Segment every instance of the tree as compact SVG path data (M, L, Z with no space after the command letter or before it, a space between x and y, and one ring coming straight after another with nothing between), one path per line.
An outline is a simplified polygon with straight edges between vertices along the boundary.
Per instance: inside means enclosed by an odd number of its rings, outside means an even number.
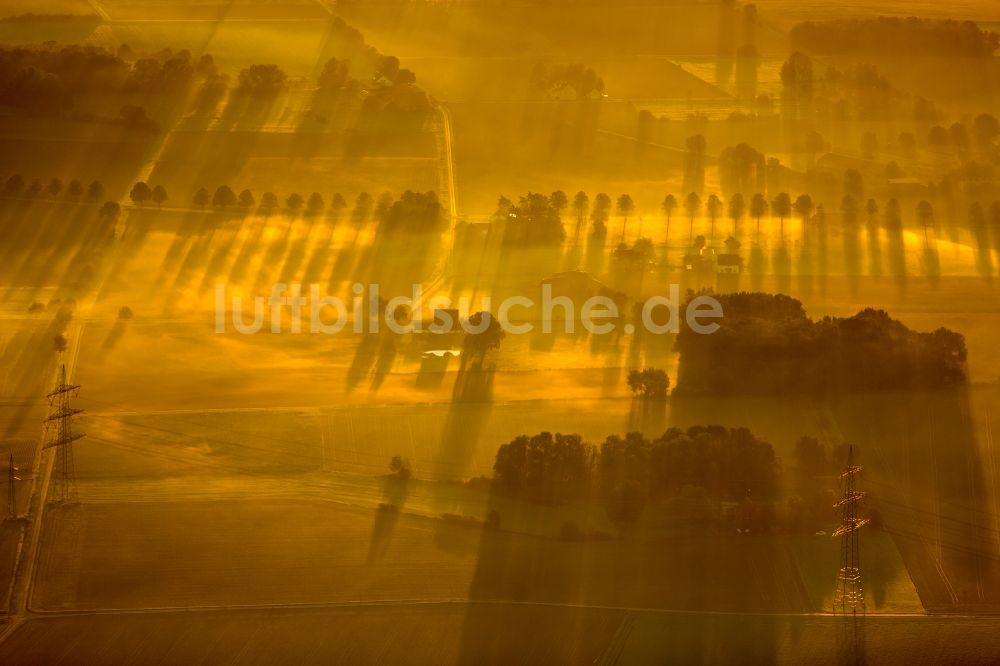
M106 201L98 211L98 218L110 224L114 224L119 219L121 208L117 202L110 201Z
M158 206L160 206L168 200L168 196L165 189L162 185L158 185L153 188L151 196L152 201Z
M212 206L225 209L226 207L237 204L237 197L231 188L226 185L221 185L216 190L212 198Z
M68 186L67 193L70 197L74 198L78 198L83 195L83 188L82 183L78 180L73 179Z
M624 241L628 217L635 211L635 205L630 195L626 194L619 195L617 202L617 212L622 216L623 220L622 240Z
M686 211L689 217L690 225L690 238L693 238L693 232L694 220L701 208L701 200L699 196L696 192L691 192L686 196L684 204Z
M206 188L200 188L195 194L192 201L194 205L204 209L211 201L211 196Z
M395 454L391 459L389 465L390 475L400 480L407 480L411 478L412 472L409 460Z
M245 189L238 194L237 203L241 208L248 209L253 207L256 202L252 193L249 189Z
M266 192L261 196L260 209L266 214L270 214L273 210L279 206L278 198L273 192Z
M678 202L673 194L667 194L665 197L661 205L666 217L666 237L669 242L669 229L673 212L678 207Z
M568 199L566 194L561 190L555 190L550 196L550 202L552 207L561 215L562 211L568 206Z
M499 322L488 312L477 312L469 317L468 322L472 328L479 329L485 323L485 328L479 332L467 332L464 339L464 349L471 354L478 354L481 362L485 357L486 353L492 350L499 349L501 341L505 338L505 334Z
M790 196L786 193L780 192L771 203L771 208L772 214L779 216L781 232L783 236L783 226L784 218L790 214L791 210L791 203Z
M62 182L59 178L54 177L50 181L47 188L48 193L55 199L61 191L63 186Z
M795 212L801 217L804 226L815 209L815 205L811 197L807 194L802 194L797 197L794 206Z
M925 200L921 200L918 204L916 209L917 215L924 229L925 241L927 240L927 229L930 223L932 222L934 213L932 204Z
M24 179L18 174L13 174L7 181L4 188L4 193L11 195L17 195L24 189Z
M591 218L593 222L593 233L598 236L603 236L606 231L606 224L611 206L611 198L604 192L596 194L591 212Z
M326 63L318 79L318 87L322 90L334 90L339 88L345 84L349 78L349 63L345 60L339 60L336 58L330 58Z
M39 179L33 179L29 186L26 194L30 197L35 197L39 195L42 191L42 185Z
M325 203L321 195L317 192L313 192L309 197L306 205L309 212L313 214L321 212L325 208Z
M346 201L342 195L338 192L333 195L330 206L331 211L333 211L335 218L339 217L340 213L347 205Z
M286 206L289 210L294 212L303 207L304 201L302 196L296 193L293 193L287 197L285 202Z
M144 203L151 198L152 192L148 185L144 181L136 182L130 192L129 196L132 202L142 207Z
M750 204L750 214L755 217L758 235L760 230L760 218L768 213L769 206L765 197L760 192L753 195Z
M670 383L669 378L664 370L652 368L646 368L641 371L632 369L628 374L627 383L633 394L638 395L645 399L662 399L666 398Z
M582 225L589 208L589 199L586 193L582 191L578 191L574 197L572 206L577 219L577 223L578 227Z
M706 210L710 218L711 224L710 240L714 240L714 229L715 223L722 206L722 201L715 193L711 193L706 202Z
M733 232L735 236L737 226L745 211L745 202L742 193L736 193L731 198L728 207L728 211L729 217L733 220L734 230Z
M95 180L90 183L88 187L87 194L88 198L93 199L98 199L104 196L105 189L103 185L100 181Z
M780 77L785 91L793 98L809 99L813 94L814 78L811 58L799 52L794 52L782 66L780 72Z

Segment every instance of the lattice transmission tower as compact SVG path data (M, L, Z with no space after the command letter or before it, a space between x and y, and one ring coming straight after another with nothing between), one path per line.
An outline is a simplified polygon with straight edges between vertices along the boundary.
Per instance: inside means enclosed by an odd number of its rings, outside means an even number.
M66 504L75 503L78 499L73 457L73 443L85 435L72 433L73 418L83 410L70 407L70 398L76 395L80 386L67 384L65 364L61 364L56 386L48 395L50 411L45 423L45 441L44 448L56 448L56 459L52 477L53 489L49 496L54 502Z
M840 499L834 506L840 511L841 523L832 536L841 538L841 561L834 600L833 612L839 614L864 614L865 606L860 559L860 528L868 523L868 519L858 517L858 509L865 496L865 492L857 490L857 480L862 468L854 464L853 445L849 449L847 465L840 476L842 491Z

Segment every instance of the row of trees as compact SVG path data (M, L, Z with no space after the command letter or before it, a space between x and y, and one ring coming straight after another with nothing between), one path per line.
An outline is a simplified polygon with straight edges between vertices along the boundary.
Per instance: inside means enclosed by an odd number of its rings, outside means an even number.
M96 200L104 196L105 186L99 181L95 180L85 187L81 181L75 179L66 184L58 177L52 177L45 186L40 179L33 179L28 185L20 174L14 174L6 179L0 179L0 192L7 196L15 197L20 196L37 197L45 194L54 199L63 194L72 199L79 199L85 196L89 199Z
M542 432L534 436L522 435L498 448L494 465L494 487L497 492L547 504L557 504L595 496L603 501L611 517L618 523L633 523L640 517L647 501L674 498L690 487L700 488L713 499L736 501L749 495L761 499L771 499L777 494L780 478L780 465L771 445L745 428L727 428L719 426L695 426L684 430L674 427L652 441L635 432L622 437L611 435L598 447L588 444L579 435Z
M604 193L597 194L592 202L587 194L581 190L574 196L571 204L563 191L557 191L547 196L539 193L528 193L515 204L505 197L501 197L492 219L506 223L506 239L510 242L529 244L560 243L565 237L562 221L563 211L570 207L579 229L589 215L594 236L605 236L612 211L622 219L622 242L625 237L629 220L635 214L636 204L629 194L621 194L613 204L611 197ZM690 236L694 238L694 221L703 214L709 218L713 238L717 220L726 216L735 226L747 215L755 222L759 233L761 220L769 215L778 219L782 234L785 220L793 215L799 216L804 224L814 222L821 225L825 221L826 212L823 205L816 203L811 195L804 193L793 197L786 192L780 192L770 199L758 191L747 200L741 193L733 194L727 202L712 192L704 199L695 192L691 192L681 200L669 193L661 203L668 237L673 216L682 207L690 226ZM863 211L870 223L875 221L881 209L875 198L864 199L864 186L861 174L856 169L849 169L845 173L840 211L847 223L854 223ZM990 226L1000 226L1000 202L994 202L987 212L981 204L972 202L969 214L970 224L989 220ZM902 224L900 202L891 197L885 204L884 214L887 227L894 228ZM934 221L934 207L928 200L922 200L915 207L916 217L925 228ZM622 246L622 254L644 248Z

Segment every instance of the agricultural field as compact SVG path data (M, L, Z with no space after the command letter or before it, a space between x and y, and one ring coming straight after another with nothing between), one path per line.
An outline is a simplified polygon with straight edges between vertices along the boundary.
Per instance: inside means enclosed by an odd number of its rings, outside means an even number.
M639 2L332 2L325 0L9 0L0 7L0 595L0 663L980 663L1000 661L1000 463L992 428L1000 407L1000 181L999 56L988 48L1000 11L988 2ZM684 394L693 366L679 334L636 330L642 304L675 288L680 297L756 292L794 297L816 327L872 307L891 315L895 348L872 333L858 344L929 373L906 334L924 332L932 355L960 334L960 384L863 389L867 376L819 390L766 393L747 375L729 393ZM505 297L538 297L545 283L576 296L613 296L629 326L600 335L523 305L509 321L535 325L529 334L393 332L390 320L428 322L444 311L496 313ZM891 39L833 45L796 42L795 25L849 18L868 28L880 16L969 21L964 27L931 22L913 54ZM842 497L869 522L859 534L865 618L833 617L842 552L834 503ZM765 349L746 347L760 375L779 375L789 357L810 373L808 352L781 348L786 330L775 327ZM292 285L312 286L344 306L339 331L310 332L313 319L340 315L333 303L292 311ZM516 454L518 437L539 433L578 434L580 449ZM731 462L718 432L743 429L759 454ZM370 315L417 285L424 301ZM725 365L706 363L701 380L730 372ZM841 475L847 448L862 470ZM839 485L856 474L862 498ZM638 370L653 371L665 384L646 384Z

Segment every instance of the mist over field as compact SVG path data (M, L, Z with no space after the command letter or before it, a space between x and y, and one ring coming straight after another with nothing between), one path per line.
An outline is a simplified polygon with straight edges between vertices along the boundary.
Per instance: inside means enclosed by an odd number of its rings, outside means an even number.
M927 1L545 0L6 0L0 10L0 664L667 663L1000 664L1000 457L992 434L1000 403L1000 5L982 0Z

